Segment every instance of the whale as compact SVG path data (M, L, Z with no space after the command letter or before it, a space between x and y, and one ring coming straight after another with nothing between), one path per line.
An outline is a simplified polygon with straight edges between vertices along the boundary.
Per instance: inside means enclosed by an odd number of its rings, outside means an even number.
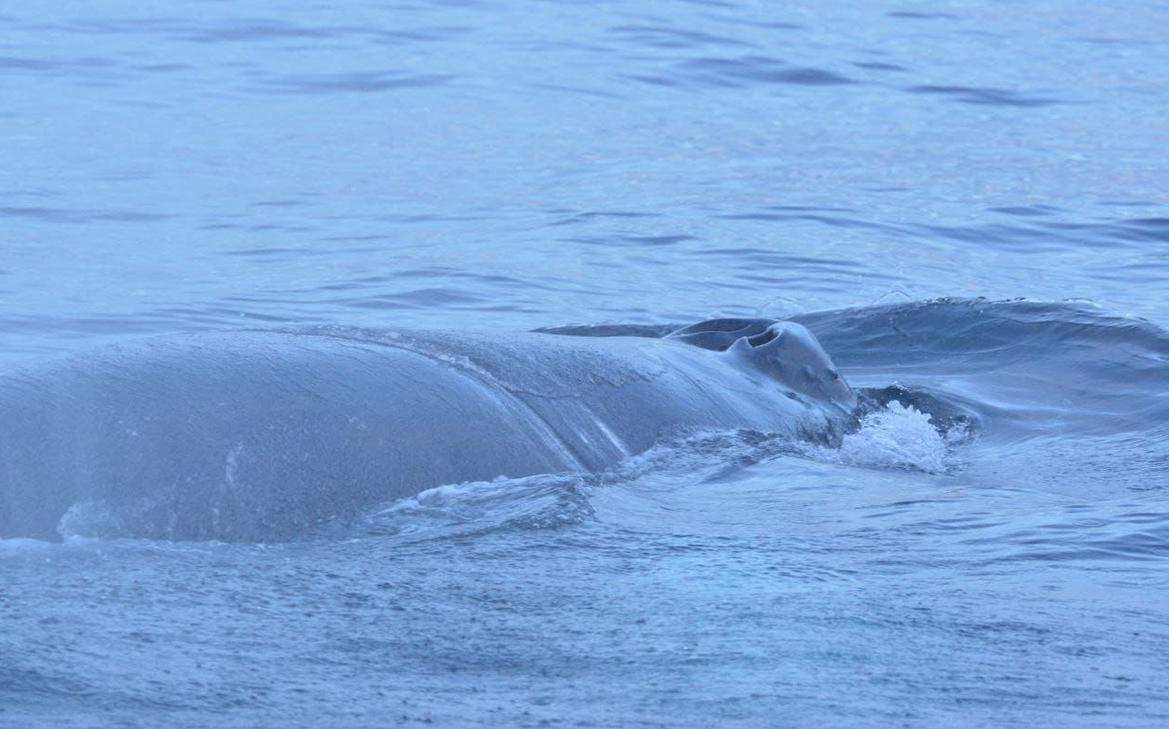
M619 329L515 332L424 331L343 327L209 332L144 337L0 374L0 538L60 539L69 530L90 522L103 535L151 539L262 542L298 539L326 522L354 518L369 509L440 485L551 473L598 473L669 438L707 429L754 429L784 437L837 441L853 422L858 399L810 331L791 321L716 319L653 334Z

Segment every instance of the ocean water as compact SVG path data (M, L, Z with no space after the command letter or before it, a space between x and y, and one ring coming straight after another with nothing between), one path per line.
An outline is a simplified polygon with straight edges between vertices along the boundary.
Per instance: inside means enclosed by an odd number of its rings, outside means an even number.
M1169 330L1169 6L1162 2L751 2L736 0L330 2L0 2L0 372L32 369L135 338L213 330L319 327L466 329L501 337L535 328L599 335L628 324L647 336L720 315L795 320L808 326L867 404L855 430L827 446L741 428L670 438L599 475L560 473L443 486L375 507L345 527L278 542L148 540L109 532L82 503L61 518L58 541L0 537L0 726L658 726L1157 727L1169 724Z

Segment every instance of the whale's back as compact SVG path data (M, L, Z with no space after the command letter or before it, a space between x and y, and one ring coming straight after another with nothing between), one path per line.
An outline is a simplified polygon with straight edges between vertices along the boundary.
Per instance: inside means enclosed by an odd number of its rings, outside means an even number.
M352 513L354 509L444 483L572 469L576 464L555 438L520 402L457 370L399 348L329 338L249 333L148 341L36 371L0 376L0 536L55 537L62 514L73 508L73 518L113 518L103 528L137 536L189 539L278 539L298 535L315 519Z
M847 407L819 389L829 362L795 331L779 331L758 346L743 344L718 352L676 339L555 337L544 334L505 336L459 332L398 332L327 329L289 332L235 332L146 339L32 370L0 375L0 535L52 538L64 530L169 539L278 540L302 536L323 520L342 518L437 485L544 473L600 471L669 437L705 429L746 428L796 436L837 433Z

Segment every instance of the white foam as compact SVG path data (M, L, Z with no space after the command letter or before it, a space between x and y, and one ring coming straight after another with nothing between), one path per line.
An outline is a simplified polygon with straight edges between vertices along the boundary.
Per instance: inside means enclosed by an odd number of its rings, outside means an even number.
M872 468L895 468L916 470L928 473L943 473L946 469L951 445L967 437L966 431L939 431L928 415L911 406L907 407L896 401L892 401L882 409L864 416L858 430L845 436L838 450L816 446L809 447L807 454L819 460Z
M66 536L59 542L22 537L0 539L0 555L17 555L50 553L57 552L63 548L86 547L100 543L100 540L94 538L75 536Z
M34 552L41 552L53 549L58 546L51 542L29 538L9 538L5 539L0 539L0 554L16 554Z
M361 529L372 534L392 534L423 536L441 536L469 530L476 532L511 527L528 529L553 527L576 523L591 517L585 478L577 474L548 474L517 478L498 478L492 481L469 482L435 487L366 514Z

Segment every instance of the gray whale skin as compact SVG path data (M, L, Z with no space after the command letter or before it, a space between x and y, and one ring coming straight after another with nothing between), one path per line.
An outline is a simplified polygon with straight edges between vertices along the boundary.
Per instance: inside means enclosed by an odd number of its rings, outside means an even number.
M502 335L341 329L302 331L242 331L148 338L0 376L0 537L58 538L64 521L99 517L111 535L189 540L270 541L298 538L318 524L442 484L546 473L600 471L664 438L706 428L749 428L789 436L833 440L849 425L857 400L812 335L798 324L765 320L711 320L663 336L567 336L539 332Z

